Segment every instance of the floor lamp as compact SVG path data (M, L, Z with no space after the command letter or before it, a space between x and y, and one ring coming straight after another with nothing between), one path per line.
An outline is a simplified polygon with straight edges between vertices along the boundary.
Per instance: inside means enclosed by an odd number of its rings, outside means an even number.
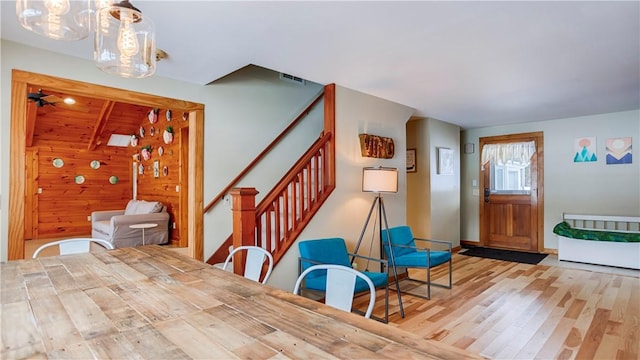
M363 167L362 186L362 192L372 192L376 194L372 203L360 236L356 244L354 252L357 254L370 221L373 211L377 209L379 222L379 227L378 231L380 246L380 257L383 258L383 241L382 237L383 221L385 229L389 229L382 193L396 193L398 190L398 170L395 168L381 167ZM404 317L404 313L400 291L398 286L397 293L402 317ZM392 264L394 280L398 285L398 277L395 265ZM389 245L389 252L394 250ZM387 239L387 243L390 244L390 239Z

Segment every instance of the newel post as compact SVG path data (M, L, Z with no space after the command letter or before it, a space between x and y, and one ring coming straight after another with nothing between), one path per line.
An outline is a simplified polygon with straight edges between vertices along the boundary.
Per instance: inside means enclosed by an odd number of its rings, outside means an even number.
M255 240L256 211L255 198L258 192L255 188L232 188L229 193L232 198L233 228L233 249L237 248L241 246L255 246ZM242 251L235 255L233 260L234 268L234 274L243 275L244 271L244 267L246 260L246 252Z

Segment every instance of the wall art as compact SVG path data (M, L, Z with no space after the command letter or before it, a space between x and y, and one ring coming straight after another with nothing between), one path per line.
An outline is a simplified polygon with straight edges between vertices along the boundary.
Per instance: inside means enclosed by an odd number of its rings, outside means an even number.
M171 126L167 126L163 133L163 140L165 143L166 144L170 144L173 142L174 136L173 128Z
M152 153L151 154L152 148L150 145L145 145L141 150L141 155L144 161L145 160L150 160Z
M155 160L153 164L153 172L154 178L158 178L160 174L160 169L159 160Z
M137 146L139 142L139 138L134 134L132 134L130 139L130 143L132 147L136 147Z
M606 165L623 164L632 164L632 137L619 137L617 138L608 138L606 142Z
M406 152L406 172L416 172L417 170L416 155L416 149L407 149Z
M437 147L437 174L444 175L454 175L454 152L451 148Z
M153 108L155 109L151 109L148 114L148 119L151 124L155 124L158 120L159 109L157 108Z
M390 159L394 157L395 149L393 139L386 137L379 136L375 135L363 134L359 134L361 153L362 157L368 157Z
M579 138L574 138L574 162L597 162L596 148L596 137L583 137Z

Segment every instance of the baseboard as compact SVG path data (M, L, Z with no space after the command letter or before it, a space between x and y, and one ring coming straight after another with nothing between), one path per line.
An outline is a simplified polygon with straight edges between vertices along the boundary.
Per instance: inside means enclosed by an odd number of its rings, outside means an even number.
M479 241L461 240L460 241L461 246L470 246L472 247L477 246L481 246L480 242Z

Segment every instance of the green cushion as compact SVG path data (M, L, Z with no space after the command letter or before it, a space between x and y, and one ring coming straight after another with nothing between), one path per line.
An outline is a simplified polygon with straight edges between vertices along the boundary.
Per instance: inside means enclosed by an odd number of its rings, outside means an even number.
M567 222L561 222L554 227L553 231L555 234L569 238L585 240L603 241L622 242L640 242L640 233L627 233L611 231L595 230L588 230L572 228Z

